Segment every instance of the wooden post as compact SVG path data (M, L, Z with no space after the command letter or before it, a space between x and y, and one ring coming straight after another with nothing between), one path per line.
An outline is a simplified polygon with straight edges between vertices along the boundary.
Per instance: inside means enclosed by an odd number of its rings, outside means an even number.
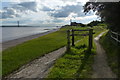
M72 46L75 46L74 41L74 30L72 28Z
M89 32L89 51L91 52L93 41L93 29L90 29Z
M70 51L70 30L67 30L67 51Z

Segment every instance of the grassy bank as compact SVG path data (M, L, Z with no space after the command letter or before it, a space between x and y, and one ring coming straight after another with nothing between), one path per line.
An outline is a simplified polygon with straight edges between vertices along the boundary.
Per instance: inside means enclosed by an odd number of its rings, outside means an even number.
M12 72L16 70L22 66L22 65L26 64L31 61L44 55L45 55L45 54L60 48L66 45L67 41L66 43L67 39L66 41L66 30L75 28L76 29L86 29L89 27L83 27L85 28L72 26L70 27L65 27L60 29L59 31L52 33L49 34L35 39L25 42L14 47L12 47L2 52L2 68L3 66L2 71L3 69L2 74L3 76L7 75ZM94 28L97 33L103 30L103 28L101 27L94 27ZM79 36L80 37L75 37L75 39L76 41L80 39L82 39L85 37L81 37ZM85 42L84 39L83 42ZM83 31L82 33L84 33Z
M118 46L114 40L109 37L111 36L107 33L105 34L101 37L100 42L105 50L107 55L107 59L108 63L112 70L112 71L118 75L118 70L119 72L118 67L119 69L118 64L118 58L119 60L118 56L120 52L120 46Z
M74 27L72 26L70 27L65 27L60 29L59 31L52 33L49 34L35 39L28 41L14 47L8 49L2 52L2 65L3 63L2 68L3 66L2 71L3 69L2 74L4 76L19 68L23 65L31 61L44 55L45 54L55 50L66 45L67 41L66 43L67 39L66 41L66 30L73 28L78 28L74 26ZM78 27L80 28L78 29L85 29L88 27L84 28ZM77 40L81 38L82 37L78 37L78 38L75 39Z
M54 65L51 69L49 75L48 74L47 78L56 78L54 79L59 78L91 78L92 72L92 65L94 61L94 55L96 52L96 47L94 43L93 48L91 53L87 50L88 48L88 37L83 37L85 38L82 38L80 42L77 43L75 47L72 47L70 52L66 52L65 55L56 61ZM94 37L101 33L101 32L105 30L105 28L102 28L105 26L101 27L103 26L96 26L94 27L93 27L96 34L95 33Z

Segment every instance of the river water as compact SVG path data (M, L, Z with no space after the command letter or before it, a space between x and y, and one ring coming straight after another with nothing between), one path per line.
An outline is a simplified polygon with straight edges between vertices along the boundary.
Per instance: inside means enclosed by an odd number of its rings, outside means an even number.
M0 34L3 34L1 35L0 36L0 43L3 42L15 39L28 36L40 33L46 32L50 30L57 28L55 27L0 27Z

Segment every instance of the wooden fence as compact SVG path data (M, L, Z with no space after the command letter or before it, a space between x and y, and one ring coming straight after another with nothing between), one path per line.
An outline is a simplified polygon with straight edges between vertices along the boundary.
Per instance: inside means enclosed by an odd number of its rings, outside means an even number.
M116 32L110 30L110 35L112 39L116 41L117 45L120 44L120 34Z
M70 43L71 41L70 36L72 36L72 46L75 46L74 42L75 44L74 37L75 36L89 36L89 41L88 39L89 43L89 48L88 46L89 50L90 51L91 51L93 42L93 36L94 32L93 34L93 29L80 30L72 29L71 30L67 30L67 41L68 39L67 44L67 51L70 51L70 45L71 47ZM75 34L75 31L89 31L89 33L85 34Z

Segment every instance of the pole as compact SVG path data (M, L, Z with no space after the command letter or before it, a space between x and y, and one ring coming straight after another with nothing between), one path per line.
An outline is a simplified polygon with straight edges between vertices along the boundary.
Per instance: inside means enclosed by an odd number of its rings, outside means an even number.
M70 19L70 26L72 22L72 19Z
M18 23L18 28L19 26L19 21L17 21Z
M70 30L67 30L67 41L68 39L67 44L67 51L70 51Z
M90 29L89 32L89 50L91 53L91 50L93 46L92 47L93 41L93 29Z
M75 46L74 41L74 30L72 28L72 46Z

